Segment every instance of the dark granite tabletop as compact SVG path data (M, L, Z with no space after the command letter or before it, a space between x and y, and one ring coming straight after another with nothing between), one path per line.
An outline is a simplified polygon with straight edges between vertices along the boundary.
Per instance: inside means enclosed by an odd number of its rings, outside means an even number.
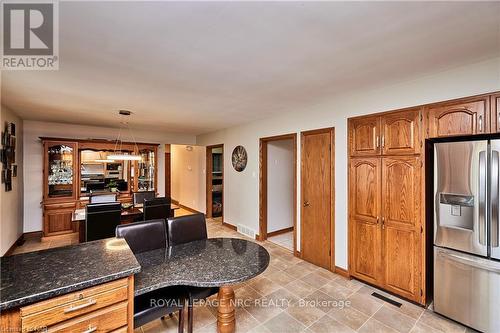
M265 248L253 242L241 239L229 238L213 238L205 240L197 241L162 249L136 254L137 259L141 266L141 272L135 275L134 282L136 296L159 288L176 285L182 285L204 287L215 287L234 284L247 280L260 274L268 267L270 259L269 254Z
M0 278L0 311L28 304L117 279L131 275L140 271L140 266L126 242L122 239L111 238L81 244L10 256L0 258L1 273Z

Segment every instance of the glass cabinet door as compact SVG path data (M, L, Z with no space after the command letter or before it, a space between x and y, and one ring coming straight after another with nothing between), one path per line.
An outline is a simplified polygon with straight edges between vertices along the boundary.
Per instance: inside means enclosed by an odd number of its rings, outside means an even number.
M138 187L137 191L156 191L156 186L155 182L156 176L156 150L147 148L145 149L140 149L139 154L141 155L141 159L137 165L138 168L137 173L138 177L137 181Z
M48 186L47 193L47 198L55 198L74 197L74 174L75 152L75 145L71 143L46 142L47 166L47 182Z

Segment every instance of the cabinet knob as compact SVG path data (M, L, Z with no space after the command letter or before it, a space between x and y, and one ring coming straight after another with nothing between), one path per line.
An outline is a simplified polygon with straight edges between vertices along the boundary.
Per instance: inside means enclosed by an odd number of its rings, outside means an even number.
M305 207L311 206L310 205L309 201L305 201L303 204L304 208Z

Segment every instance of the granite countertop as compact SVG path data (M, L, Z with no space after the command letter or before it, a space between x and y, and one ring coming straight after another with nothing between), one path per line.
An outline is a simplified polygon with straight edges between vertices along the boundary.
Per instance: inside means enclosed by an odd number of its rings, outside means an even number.
M121 278L140 272L141 267L124 239L111 238L76 245L33 252L0 258L1 273L0 278L0 311L25 305Z
M135 275L134 282L136 296L159 288L176 285L183 285L203 287L215 287L234 284L247 280L262 273L269 266L270 256L266 249L256 243L242 239L228 238L214 238L210 239L192 242L175 246L165 249L160 249L136 254L137 259L141 266L141 272Z

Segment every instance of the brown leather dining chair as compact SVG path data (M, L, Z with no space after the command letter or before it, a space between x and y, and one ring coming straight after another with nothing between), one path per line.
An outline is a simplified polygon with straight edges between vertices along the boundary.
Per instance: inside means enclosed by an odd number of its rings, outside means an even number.
M106 203L88 204L86 207L85 234L85 242L113 237L115 233L115 228L121 223L121 205L118 201L113 203Z
M149 322L171 314L178 311L179 315L178 332L183 332L184 324L184 316L185 300L189 297L186 288L178 285L173 287L167 287L134 297L134 329L142 326ZM165 220L161 219L153 220L121 225L116 228L116 238L124 238L134 254L160 249L166 249L168 245ZM166 302L162 302L162 306L152 306L152 304L159 304L151 300L170 300Z
M156 195L155 191L140 191L136 192L133 192L132 197L132 202L134 206L143 205L145 200L150 199L152 199L156 197Z
M143 212L144 216L144 220L159 219L165 219L171 217L171 202L170 198L158 197L159 198L145 199L144 201Z
M191 215L169 218L167 224L168 241L170 246L172 246L199 240L207 239L207 232L205 215L201 213ZM189 286L188 289L188 332L192 333L193 329L193 305L195 301L205 299L219 292L219 288L215 287L193 287Z

